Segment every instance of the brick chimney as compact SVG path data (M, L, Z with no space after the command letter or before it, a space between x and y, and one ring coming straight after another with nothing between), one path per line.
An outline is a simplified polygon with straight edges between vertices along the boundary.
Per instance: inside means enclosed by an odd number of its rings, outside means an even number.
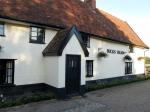
M88 6L89 7L93 9L97 8L96 7L96 0L84 0L84 1Z

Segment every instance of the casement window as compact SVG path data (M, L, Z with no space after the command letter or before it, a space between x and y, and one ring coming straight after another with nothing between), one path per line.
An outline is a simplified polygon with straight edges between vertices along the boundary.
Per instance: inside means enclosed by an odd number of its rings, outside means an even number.
M0 85L10 85L14 84L14 60L0 60Z
M8 61L6 64L6 83L9 84L13 84L13 80L14 76L13 78L14 74L14 61Z
M129 51L130 53L134 53L134 49L133 46L129 46Z
M125 74L127 75L128 74L132 74L132 62L125 62Z
M0 22L0 36L4 36L4 23Z
M30 33L30 43L44 44L45 42L45 29L36 27L31 27L30 30L31 30Z
M81 32L81 36L85 46L89 48L90 48L90 36L88 34L82 33Z
M87 75L85 76L89 77L93 77L93 60L87 60L86 63L86 69Z

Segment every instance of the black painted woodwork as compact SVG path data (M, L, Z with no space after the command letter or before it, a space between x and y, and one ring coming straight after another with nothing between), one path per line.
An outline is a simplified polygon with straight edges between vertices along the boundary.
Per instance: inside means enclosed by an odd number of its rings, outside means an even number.
M81 56L79 55L66 55L66 85L65 83L66 87L66 94L72 94L79 93L80 91L80 85L81 69Z

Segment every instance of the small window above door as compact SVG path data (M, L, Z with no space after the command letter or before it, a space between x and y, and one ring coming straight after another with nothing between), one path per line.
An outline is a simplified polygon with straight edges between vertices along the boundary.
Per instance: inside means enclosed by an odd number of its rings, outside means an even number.
M83 33L81 33L81 35L84 45L88 48L90 48L90 35Z

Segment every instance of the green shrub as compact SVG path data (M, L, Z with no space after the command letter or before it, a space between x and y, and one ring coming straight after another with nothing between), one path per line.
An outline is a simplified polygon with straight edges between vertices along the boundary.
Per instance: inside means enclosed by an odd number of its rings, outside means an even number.
M150 57L145 57L145 64L150 64Z
M108 56L108 54L102 51L98 53L97 56L99 58L104 57L104 58Z
M100 83L94 84L87 86L87 90L88 92L100 89L112 87L114 86L127 84L139 81L141 81L145 80L150 79L150 77L148 76L146 77L136 77L135 79L129 80L123 79L125 80L120 80L116 79L108 83Z
M15 106L21 105L33 102L36 102L44 100L50 100L55 98L55 95L53 93L50 92L46 93L37 93L30 96L26 96L19 98L15 99L17 100L11 101L0 102L0 108L5 108Z

